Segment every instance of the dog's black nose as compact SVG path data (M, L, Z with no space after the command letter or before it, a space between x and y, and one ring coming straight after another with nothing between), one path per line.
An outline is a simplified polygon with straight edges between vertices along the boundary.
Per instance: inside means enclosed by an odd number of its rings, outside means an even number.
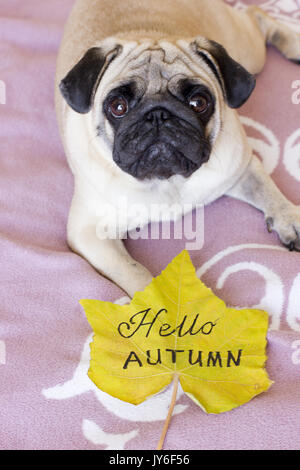
M167 109L163 108L156 108L147 113L147 117L146 115L147 120L154 124L156 123L157 124L161 123L169 119L171 115L171 114Z

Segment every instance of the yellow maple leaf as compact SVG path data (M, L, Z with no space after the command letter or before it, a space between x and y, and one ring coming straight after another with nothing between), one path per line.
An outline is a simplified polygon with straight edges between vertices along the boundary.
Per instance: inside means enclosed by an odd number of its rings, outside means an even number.
M143 292L137 292L129 305L120 306L112 303L96 300L84 300L80 302L95 333L91 347L91 360L88 375L98 388L111 395L129 403L139 404L171 383L174 378L179 381L185 393L204 410L209 413L221 413L246 403L255 396L269 388L271 384L264 366L266 359L265 353L268 324L268 314L262 310L229 308L207 287L198 278L188 253L185 249L181 254L176 257L159 276L153 279Z

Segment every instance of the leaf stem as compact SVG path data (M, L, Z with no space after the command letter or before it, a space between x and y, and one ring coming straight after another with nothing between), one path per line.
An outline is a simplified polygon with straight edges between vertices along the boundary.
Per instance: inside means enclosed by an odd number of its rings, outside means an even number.
M167 432L169 427L173 412L176 403L176 399L177 395L179 378L178 374L174 374L173 387L173 391L170 405L168 413L162 432L158 445L156 450L162 450Z

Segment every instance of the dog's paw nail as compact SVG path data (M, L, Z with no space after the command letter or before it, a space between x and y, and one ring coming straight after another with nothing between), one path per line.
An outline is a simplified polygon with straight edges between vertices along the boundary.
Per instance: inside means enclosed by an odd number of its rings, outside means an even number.
M270 217L266 219L267 229L269 233L272 233L273 229L274 219Z
M289 251L295 251L296 247L295 243L293 240L288 246Z

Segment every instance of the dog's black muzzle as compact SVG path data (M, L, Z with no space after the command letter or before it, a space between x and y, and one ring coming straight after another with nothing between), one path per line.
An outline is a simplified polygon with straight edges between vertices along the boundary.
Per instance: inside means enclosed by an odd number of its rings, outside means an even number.
M167 100L153 99L137 107L121 120L116 131L113 158L117 165L124 171L140 180L157 178L166 179L174 175L181 175L187 178L198 169L204 163L208 161L211 148L204 134L204 126L194 112L170 96Z

